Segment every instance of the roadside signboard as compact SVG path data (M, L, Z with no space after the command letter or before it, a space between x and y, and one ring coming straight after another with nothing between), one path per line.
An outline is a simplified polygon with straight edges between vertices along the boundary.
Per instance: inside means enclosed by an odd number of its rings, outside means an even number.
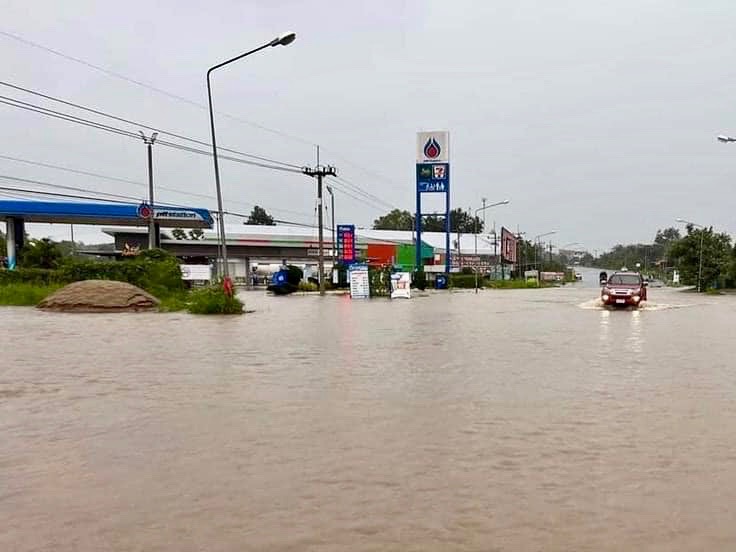
M449 163L449 131L427 131L427 132L417 132L416 157L417 164L426 163Z
M368 265L364 264L352 264L349 268L350 296L354 299L364 299L370 297L370 291Z
M180 268L182 275L182 279L186 281L211 281L211 265L189 265L181 264Z
M155 221L193 221L204 222L204 219L200 213L189 209L175 208L155 207L153 210L148 203L143 202L138 206L137 211L138 217L149 221L152 216Z
M449 140L449 131L422 131L417 133L416 140L416 195L415 226L416 244L421 243L422 223L423 214L421 197L423 193L439 193L445 195L445 272L450 272L450 259L448 254L450 249L450 198L449 177L450 173ZM421 253L421 247L415 247L415 269L419 270L423 268Z
M501 253L502 259L510 263L515 264L517 261L517 237L505 228L501 227Z
M407 272L398 272L391 275L391 298L411 298L411 273Z
M416 165L416 170L417 192L424 193L430 192L440 193L449 191L449 164L444 163L434 164L425 163Z
M356 262L355 235L355 225L337 225L337 242L338 260L346 264L350 264Z

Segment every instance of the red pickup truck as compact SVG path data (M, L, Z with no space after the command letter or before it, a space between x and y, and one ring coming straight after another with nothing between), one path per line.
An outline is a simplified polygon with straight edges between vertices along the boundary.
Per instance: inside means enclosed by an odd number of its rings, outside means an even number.
M615 272L608 277L601 290L601 299L604 305L611 306L639 306L641 302L647 300L647 283L639 273L635 272Z

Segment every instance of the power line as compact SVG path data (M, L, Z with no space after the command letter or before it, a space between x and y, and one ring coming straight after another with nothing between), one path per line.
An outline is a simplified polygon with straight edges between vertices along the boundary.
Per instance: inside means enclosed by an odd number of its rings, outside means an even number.
M139 140L140 136L132 132L93 121L69 114L61 112L5 96L0 95L0 103L59 119L89 127L121 135ZM256 162L230 156L219 155L218 158L229 160L234 162L282 171L301 174L301 170L280 166L271 165L264 163ZM212 152L198 149L158 139L157 144L163 145L172 148L208 156L212 156Z
M70 61L87 66L87 67L103 73L107 75L153 91L157 93L201 109L208 109L208 107L204 104L154 86L150 84L128 77L122 74L105 68L45 46L6 31L0 30L1 35L24 44L47 52ZM268 132L313 146L317 145L310 141L276 129L270 128L248 120L223 112L218 111L217 113L223 116Z
M90 193L118 200L131 200L137 202L141 202L142 201L141 197L130 196L104 192L71 186L56 184L38 180L15 177L7 175L0 175L0 179L14 181L28 184L32 184L71 191ZM173 207L185 207L185 206L169 203L159 202L158 205Z
M122 122L162 133L195 143L210 146L211 144L131 120L65 100L2 81L0 81L0 85L31 94L69 106ZM137 135L133 132L100 123L26 102L5 96L0 97L8 101L2 103L16 107L21 107L25 109L71 122L78 122L101 130L116 131L133 138L138 139ZM264 163L248 162L250 164L274 170L280 170L288 172L301 172L300 168L296 165L249 154L226 148L218 148L227 151L257 159L281 164L291 170ZM364 190L359 186L342 177L343 183L355 192L391 209L396 207L375 195ZM159 144L196 154L211 156L211 152L166 141L159 140ZM236 161L240 160L227 156L220 156L224 159Z
M1 85L23 92L72 107L121 122L177 138L204 146L211 147L210 143L152 126L120 117L103 111L65 100L46 94L3 81L0 81ZM255 155L224 147L218 145L218 150L226 151L232 153L270 163L279 164L297 169L302 168L298 165L280 161L261 156Z
M65 198L80 199L95 201L100 201L119 204L124 202L117 200L86 196L44 191L24 189L20 188L0 187L0 190L25 193L26 194L32 194L57 197Z
M356 192L372 200L377 203L385 206L390 209L397 208L397 207L379 197L375 195L365 191L357 185L346 179L343 177L339 176L336 177L337 181L348 187L352 189Z
M21 188L15 188L0 186L0 195L8 197L14 197L6 192L13 192L27 196L30 195L32 196L39 195L65 198L78 200L78 199L98 201L103 201L111 203L123 203L116 200L93 197L82 195L40 191ZM278 219L272 219L276 222L284 224L314 228L315 226L294 221ZM241 213L225 211L224 214L247 219L250 216Z
M62 58L85 66L110 76L150 90L162 95L204 110L209 109L205 104L198 102L108 69L43 45L9 32L0 30L0 35L34 48L42 50ZM317 144L309 140L235 116L218 110L218 114L259 129L312 146L317 146ZM348 164L362 171L367 175L382 179L386 182L396 185L395 181L363 167L347 159L331 149L327 148Z
M125 183L143 187L148 187L145 183L129 179L123 178L87 171L19 158L0 154L0 159L5 159L17 162L54 169L71 173L83 175L112 181ZM213 196L171 188L163 186L157 186L157 189L182 195L206 199L212 201ZM309 218L310 215L306 213L285 209L269 207L264 205L263 207L270 211L288 213ZM20 181L24 181L46 185L53 185L49 183L33 180L16 178L7 176L6 179L14 179ZM228 200L229 202L251 207L256 204L235 200ZM101 192L90 191L93 193L99 193ZM135 199L140 202L140 197ZM83 191L89 190L79 189Z

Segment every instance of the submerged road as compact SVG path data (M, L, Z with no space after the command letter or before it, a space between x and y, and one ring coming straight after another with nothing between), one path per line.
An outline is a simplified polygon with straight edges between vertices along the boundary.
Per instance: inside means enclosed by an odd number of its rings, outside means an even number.
M335 551L560 550L727 550L736 542L736 378L732 335L736 298L702 296L653 287L648 305L639 311L608 311L597 306L597 272L587 272L584 282L557 289L437 293L409 300L352 301L344 296L269 297L261 293L243 294L251 314L238 318L213 318L176 314L68 315L17 308L0 308L0 551L191 551L294 550Z

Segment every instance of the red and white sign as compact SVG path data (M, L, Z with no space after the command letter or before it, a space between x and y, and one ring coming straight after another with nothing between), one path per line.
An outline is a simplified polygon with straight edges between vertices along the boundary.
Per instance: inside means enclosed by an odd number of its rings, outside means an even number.
M445 131L431 131L427 132L417 132L417 151L416 160L417 164L436 163L449 163L449 132Z
M515 264L517 261L517 237L506 229L502 227L501 232L501 255L502 259L510 263Z

